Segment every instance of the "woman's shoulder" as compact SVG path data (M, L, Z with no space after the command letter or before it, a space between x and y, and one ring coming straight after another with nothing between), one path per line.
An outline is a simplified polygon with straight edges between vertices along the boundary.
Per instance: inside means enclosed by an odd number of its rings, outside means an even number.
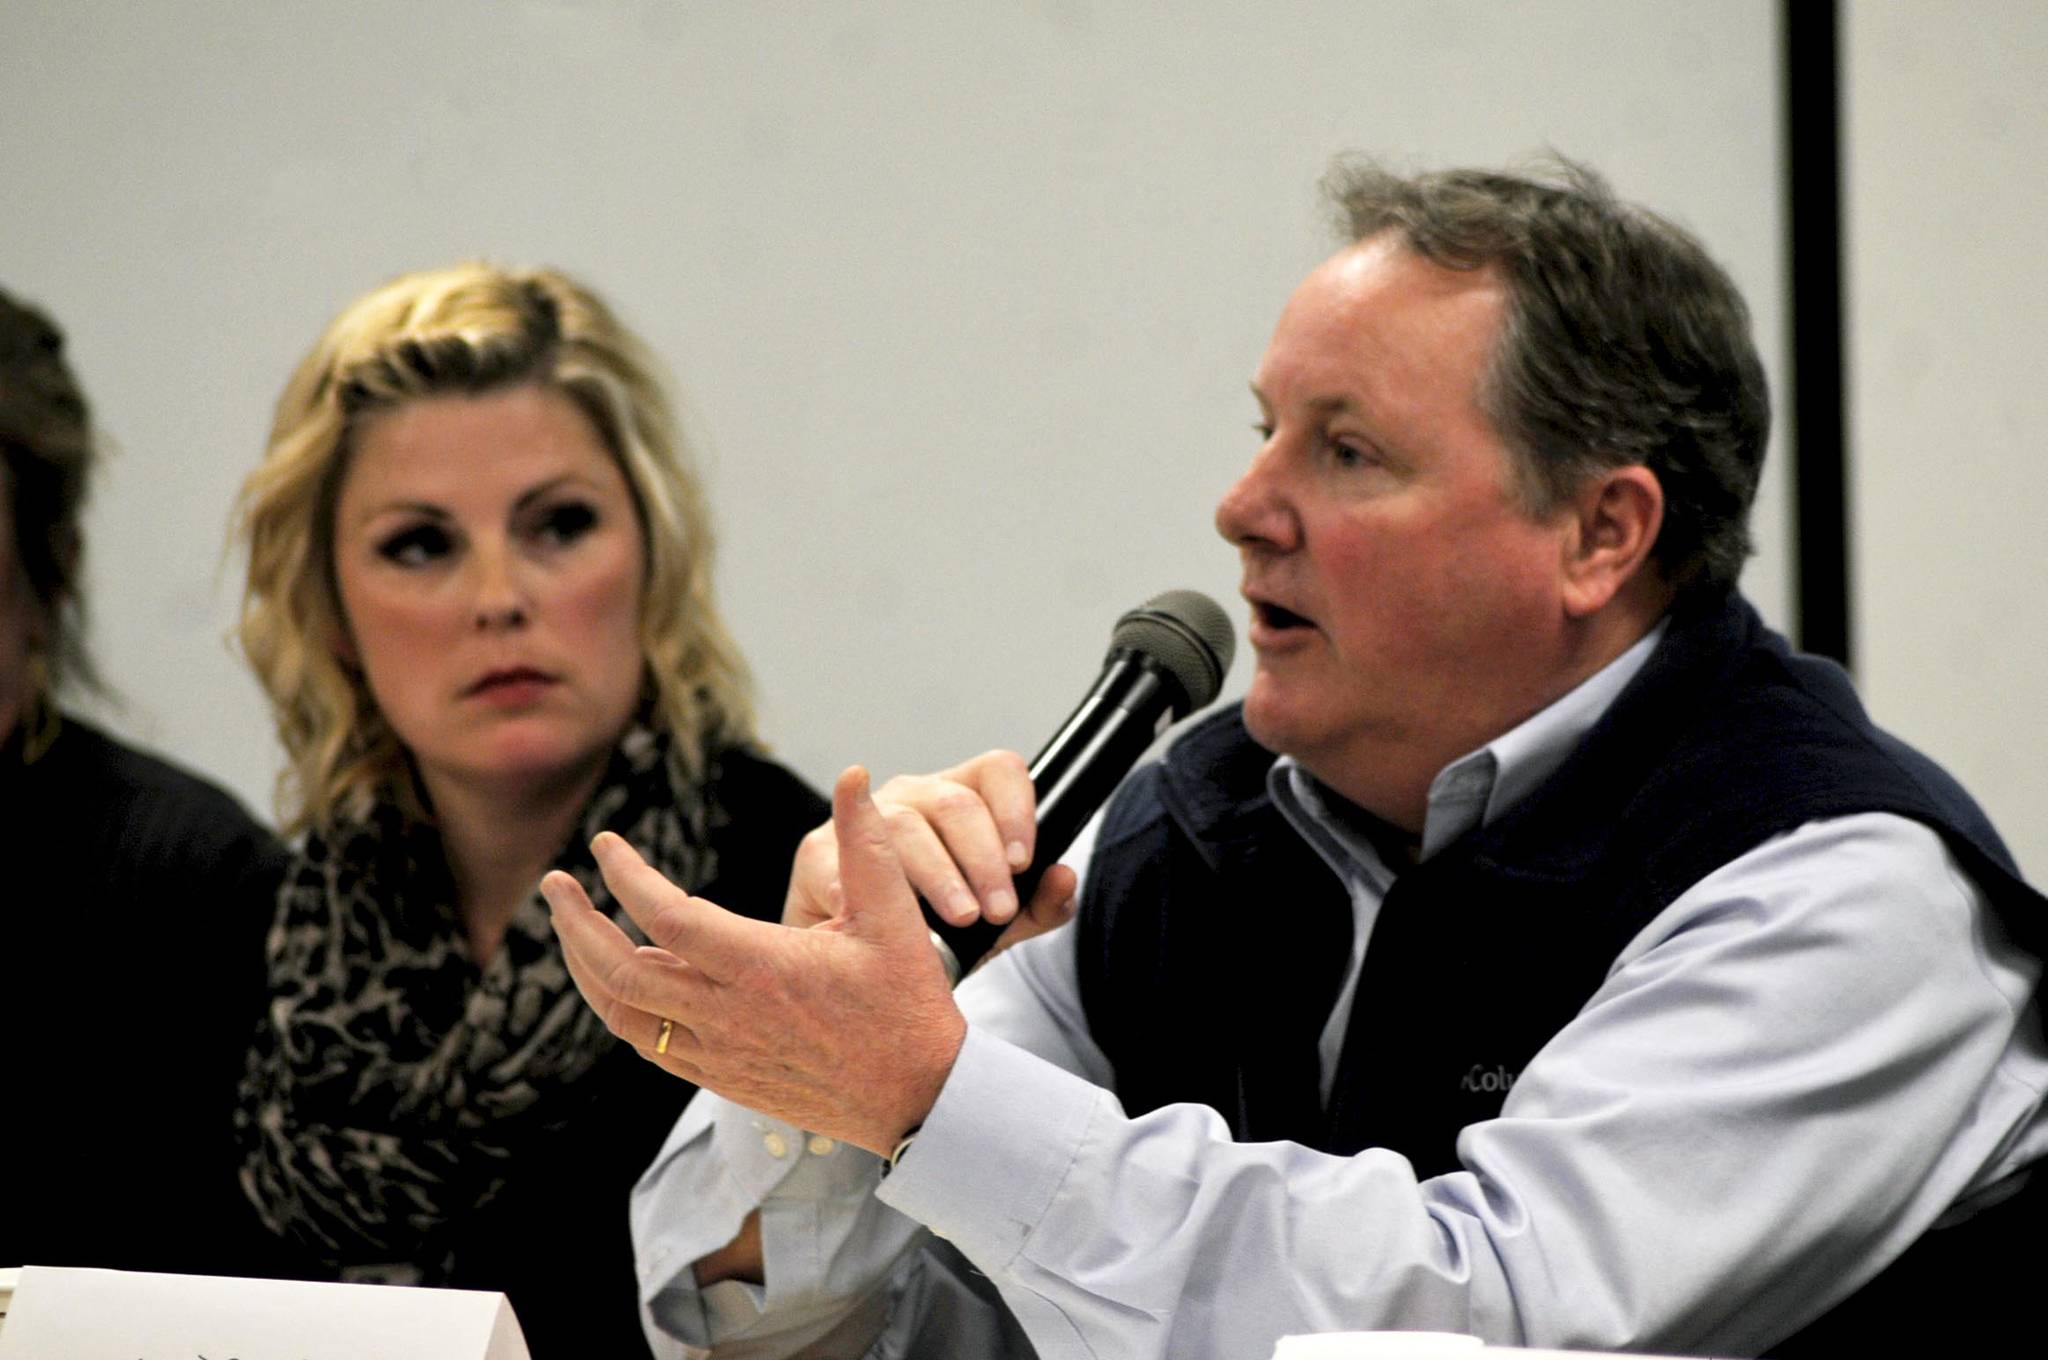
M132 746L67 715L58 737L44 757L28 768L29 779L47 789L49 798L62 801L66 816L85 816L123 825L125 836L173 842L183 839L195 842L195 848L216 848L229 843L276 849L276 835L257 821L236 797L207 778L168 759Z
M33 842L37 863L68 865L64 873L73 893L117 898L142 891L154 902L196 897L214 904L218 912L267 922L270 901L285 872L286 850L276 835L256 820L236 797L201 775L67 716L50 750L23 771L22 816L9 820L10 832Z
M44 757L50 764L50 776L67 784L92 786L106 796L162 801L233 822L257 824L238 799L209 779L165 757L140 749L67 714L57 737Z

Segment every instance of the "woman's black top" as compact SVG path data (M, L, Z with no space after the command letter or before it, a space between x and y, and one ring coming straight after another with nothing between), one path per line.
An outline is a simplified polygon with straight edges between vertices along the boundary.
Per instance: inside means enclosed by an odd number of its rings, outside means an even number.
M265 1000L264 942L285 860L281 845L229 795L197 777L68 718L42 757L24 766L17 740L0 747L0 1174L0 1265L80 1265L186 1273L269 1274L282 1263L238 1187L232 1105L245 1051Z

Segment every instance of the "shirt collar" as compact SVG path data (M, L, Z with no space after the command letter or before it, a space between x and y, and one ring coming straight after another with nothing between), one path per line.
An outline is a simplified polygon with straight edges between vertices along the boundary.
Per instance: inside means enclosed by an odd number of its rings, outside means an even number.
M1470 831L1489 825L1531 793L1563 763L1647 661L1668 628L1667 618L1591 677L1527 720L1443 768L1432 782L1427 803L1419 858L1426 860ZM1361 830L1334 810L1335 798L1290 756L1281 756L1268 775L1268 791L1289 821L1342 877L1361 872L1384 887L1392 876L1384 857Z

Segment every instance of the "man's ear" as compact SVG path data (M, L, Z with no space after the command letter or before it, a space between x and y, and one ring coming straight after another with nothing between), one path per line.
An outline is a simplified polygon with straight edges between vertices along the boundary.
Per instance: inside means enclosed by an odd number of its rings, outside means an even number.
M1665 502L1660 481L1647 467L1637 464L1604 470L1587 479L1564 511L1573 518L1564 546L1562 596L1568 616L1586 618L1600 611L1632 580L1646 570L1661 527Z

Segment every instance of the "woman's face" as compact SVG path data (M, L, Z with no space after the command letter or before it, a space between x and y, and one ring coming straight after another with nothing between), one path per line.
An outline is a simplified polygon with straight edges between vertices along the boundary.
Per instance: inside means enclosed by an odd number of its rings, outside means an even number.
M600 771L639 701L643 666L638 624L646 552L632 493L590 420L572 399L555 389L527 386L481 395L421 399L371 416L359 427L334 514L335 574L348 631L343 650L359 665L386 720L413 754L430 795L526 797L581 785Z

